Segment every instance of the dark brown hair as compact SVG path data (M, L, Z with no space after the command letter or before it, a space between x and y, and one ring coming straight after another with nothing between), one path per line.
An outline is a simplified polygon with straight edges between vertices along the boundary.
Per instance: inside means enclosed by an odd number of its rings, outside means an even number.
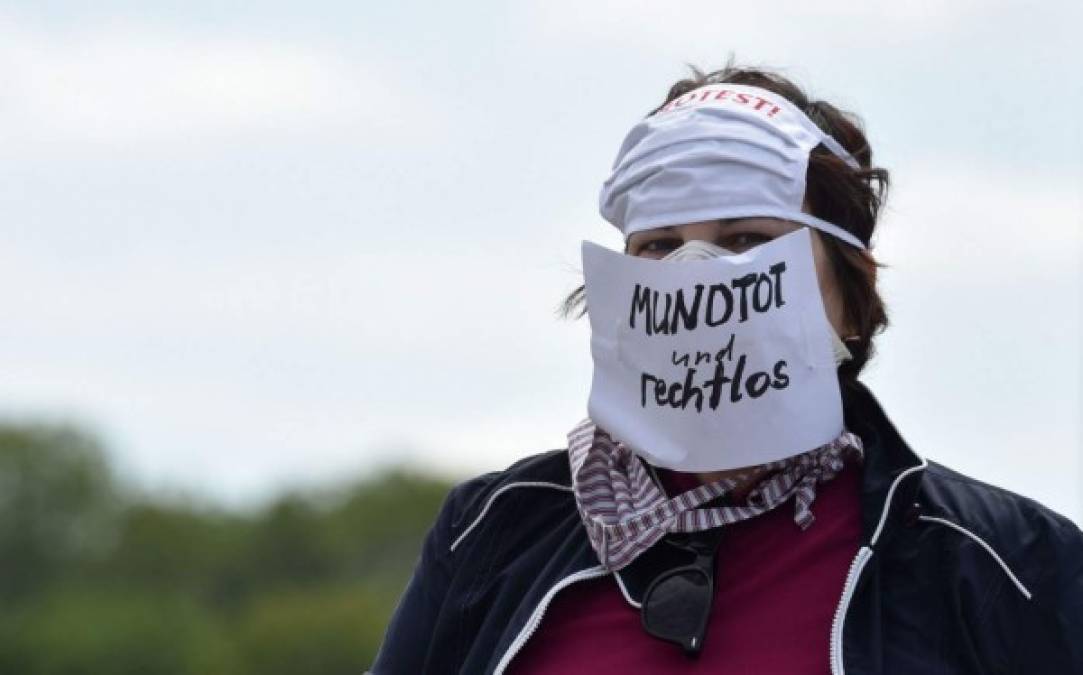
M853 155L861 167L856 171L821 145L810 154L806 180L806 199L810 213L852 233L868 246L871 242L879 214L887 194L889 175L886 169L872 166L872 153L858 117L825 101L811 99L795 84L779 74L763 69L736 67L731 60L724 68L707 73L691 66L692 75L673 84L663 102L647 115L653 115L667 103L705 84L726 83L754 86L771 91L791 101L825 132L832 136ZM828 235L822 240L839 286L847 324L854 334L842 336L854 359L839 367L839 375L844 381L855 379L874 353L873 338L889 325L885 307L876 285L878 263L868 250L859 250ZM561 315L580 317L587 312L584 287L580 286L565 298L560 309Z

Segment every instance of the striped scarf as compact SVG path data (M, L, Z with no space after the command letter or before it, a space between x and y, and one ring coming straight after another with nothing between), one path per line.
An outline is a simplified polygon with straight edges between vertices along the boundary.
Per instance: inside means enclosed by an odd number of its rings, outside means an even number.
M846 431L829 443L796 456L750 468L747 472L702 485L669 499L651 477L643 461L587 418L574 427L568 435L573 490L579 512L593 547L604 567L611 571L622 569L669 532L694 532L730 524L754 517L772 509L794 496L796 524L802 529L808 528L815 519L809 508L816 497L816 486L833 478L842 470L846 454L861 455L862 445L858 436ZM703 504L726 494L752 477L765 474L765 478L752 489L743 505L698 508Z

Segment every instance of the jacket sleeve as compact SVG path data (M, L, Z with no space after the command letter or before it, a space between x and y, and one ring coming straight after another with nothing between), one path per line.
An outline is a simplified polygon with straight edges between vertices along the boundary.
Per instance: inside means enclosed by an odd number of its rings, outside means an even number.
M1060 593L1060 601L1057 610L1057 617L1060 630L1067 648L1066 661L1070 668L1064 671L1083 675L1083 617L1083 532L1072 523L1066 521L1062 525L1065 536L1065 544L1062 548L1061 565L1063 576L1059 579Z
M368 675L416 675L423 672L436 622L441 612L454 571L452 556L450 549L460 517L461 505L467 503L467 495L475 492L485 481L486 475L461 484L450 491L432 527L423 540L422 549L411 578L391 618L381 646Z
M1056 553L1044 560L1045 576L1040 593L1035 593L1036 612L1032 620L1022 622L1020 648L1017 652L1016 673L1058 673L1083 675L1083 569L1083 533L1074 523L1057 515L1057 523L1050 531Z

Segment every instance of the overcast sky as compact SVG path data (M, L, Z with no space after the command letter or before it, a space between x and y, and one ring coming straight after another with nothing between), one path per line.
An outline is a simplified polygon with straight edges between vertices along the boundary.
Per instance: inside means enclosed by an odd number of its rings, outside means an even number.
M893 188L876 247L892 323L865 378L916 451L965 472L1035 498L1083 523L1080 327L1083 182L1078 2L678 2L539 0L506 3L68 2L5 4L0 11L0 234L0 415L10 418L72 419L101 434L123 474L149 489L197 493L236 505L256 504L285 487L340 480L398 462L468 476L562 444L565 431L584 415L591 370L585 322L557 321L553 309L579 279L578 247L582 238L617 247L621 238L597 213L597 193L624 134L692 64L717 68L732 50L740 62L780 67L811 92L863 116L878 163L892 170Z

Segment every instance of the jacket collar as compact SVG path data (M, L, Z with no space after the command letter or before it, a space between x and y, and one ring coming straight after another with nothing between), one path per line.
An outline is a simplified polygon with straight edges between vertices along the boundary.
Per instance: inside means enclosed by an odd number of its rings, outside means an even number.
M927 462L914 452L903 439L874 396L862 382L854 381L841 386L846 427L860 437L865 447L861 494L863 543L874 549L890 539L907 512L913 505Z

